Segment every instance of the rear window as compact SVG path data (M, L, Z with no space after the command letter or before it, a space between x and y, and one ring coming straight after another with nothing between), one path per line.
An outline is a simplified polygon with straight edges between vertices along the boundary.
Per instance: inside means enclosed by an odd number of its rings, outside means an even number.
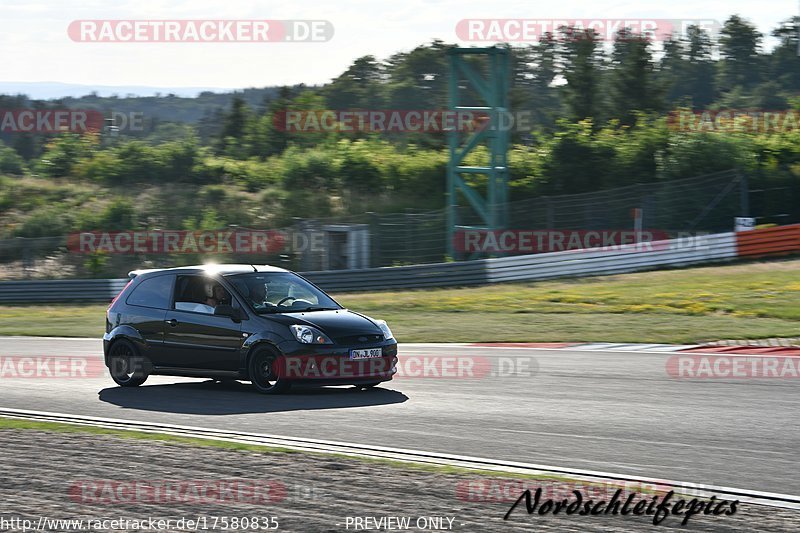
M151 278L143 281L135 287L126 300L128 305L161 309L167 309L170 307L172 284L173 276L168 275Z

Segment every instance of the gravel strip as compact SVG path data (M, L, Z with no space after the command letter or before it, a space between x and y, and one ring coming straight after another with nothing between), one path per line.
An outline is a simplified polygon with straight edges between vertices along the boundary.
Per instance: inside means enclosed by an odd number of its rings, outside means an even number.
M123 438L114 436L27 430L0 430L0 453L5 481L0 488L0 531L22 531L11 521L16 518L31 520L35 530L40 518L86 520L114 519L146 521L139 530L135 524L107 524L103 531L153 531L146 519L172 519L167 531L213 531L233 531L255 531L276 516L280 531L309 532L404 530L412 531L435 530L429 520L427 530L416 527L430 517L452 517L452 526L444 519L441 528L470 532L501 531L579 531L602 532L690 530L695 531L800 531L800 512L740 504L734 516L693 516L686 526L681 526L681 517L669 516L657 527L649 516L578 516L526 514L523 502L506 522L502 517L512 505L497 491L467 492L467 487L499 487L521 482L483 475L437 473L377 463L301 453L260 453ZM357 530L347 518L409 517L409 529L380 529L370 521ZM235 528L232 517L265 517L246 528L242 520ZM237 489L221 497L212 489L221 483ZM75 531L65 525L51 524L44 531ZM195 525L175 524L180 519L197 520L201 516L206 520ZM173 492L154 494L153 489L171 486ZM202 495L189 488L208 490L202 502ZM526 480L527 485L537 487L541 482ZM508 492L514 499L520 490Z

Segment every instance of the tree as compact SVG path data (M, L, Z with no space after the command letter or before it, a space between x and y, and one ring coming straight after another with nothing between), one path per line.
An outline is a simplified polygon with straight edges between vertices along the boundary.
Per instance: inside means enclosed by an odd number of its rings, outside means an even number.
M328 105L332 109L350 109L357 108L376 109L383 105L382 85L383 67L371 54L357 59L349 68L322 91Z
M677 102L683 105L689 105L696 109L707 108L714 100L716 92L714 79L715 67L712 55L712 42L708 33L697 25L692 25L687 28L687 32L684 38L669 38L664 45L664 55L660 64L660 78L665 87L668 101L673 104Z
M247 140L251 150L249 155L265 159L270 156L282 153L288 145L288 134L277 127L276 121L279 121L290 108L293 95L291 88L284 86L279 91L277 98L265 102L266 108L265 113L253 122L247 133Z
M234 155L241 155L241 144L248 122L252 113L249 109L243 98L237 95L232 100L230 112L225 115L219 144L221 151L226 152L234 151Z
M798 35L800 35L800 16L795 16L781 23L779 27L772 31L771 35L779 39L780 43L772 52L769 65L770 79L775 80L783 90L796 93L800 90L800 55L798 51Z
M196 125L197 132L200 140L204 145L211 145L217 142L221 135L225 114L224 110L219 107L212 110L206 110L205 114L199 119Z
M533 127L552 128L559 113L559 106L558 91L552 85L557 75L557 42L551 33L547 33L535 45L511 48L512 81L510 91L510 106L512 111L531 113ZM531 132L521 132L526 135Z
M600 101L598 88L600 84L602 61L602 55L599 46L598 34L592 29L583 29L564 27L559 30L563 40L559 52L559 60L561 67L561 73L567 82L563 89L564 99L568 107L571 119L578 121L588 118L596 118L599 114Z
M285 87L280 90L277 98L269 102L266 113L249 124L244 140L248 150L248 155L252 157L258 157L262 159L282 153L291 143L300 146L313 146L326 139L327 135L323 133L294 133L287 130L287 113L293 111L303 111L318 112L325 109L325 99L318 91L306 90L296 95L290 88Z
M704 108L712 103L715 95L714 74L714 65L712 57L712 42L708 32L696 25L692 25L687 28L686 51L687 68L686 70L687 94L691 96L694 107L699 108Z
M420 46L408 53L395 54L387 62L386 72L388 77L387 91L389 107L395 109L444 109L447 105L447 85L448 67L446 57L447 49L451 47L439 40L435 40L429 45Z
M755 26L738 15L732 15L724 24L720 34L720 54L722 58L722 80L724 89L728 90L738 85L749 88L758 83L761 77L759 70L760 63L759 56L759 48L763 35L757 30Z
M635 33L626 28L617 33L611 56L610 90L611 109L610 116L618 118L622 125L635 125L635 111L656 112L663 108L663 91L655 75L655 69L649 42L643 35Z

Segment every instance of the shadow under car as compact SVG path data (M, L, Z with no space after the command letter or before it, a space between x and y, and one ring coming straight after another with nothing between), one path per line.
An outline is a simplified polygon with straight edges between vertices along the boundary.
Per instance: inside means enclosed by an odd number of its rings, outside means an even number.
M379 387L363 391L354 387L312 387L297 386L290 393L266 397L258 393L250 385L236 381L226 382L208 381L182 382L170 384L144 385L137 388L113 387L103 389L98 394L101 401L129 409L187 414L218 415L282 412L305 410L332 409L386 405L402 403L409 399L406 395L395 390Z

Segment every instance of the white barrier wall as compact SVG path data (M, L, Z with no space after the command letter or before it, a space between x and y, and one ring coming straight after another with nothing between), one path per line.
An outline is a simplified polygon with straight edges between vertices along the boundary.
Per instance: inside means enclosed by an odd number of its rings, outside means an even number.
M597 249L566 251L486 260L488 273L487 278L490 283L539 279L548 279L569 276L586 276L621 273L652 269L667 266L679 266L734 259L737 255L735 234L731 232L647 243L614 246L604 250Z

